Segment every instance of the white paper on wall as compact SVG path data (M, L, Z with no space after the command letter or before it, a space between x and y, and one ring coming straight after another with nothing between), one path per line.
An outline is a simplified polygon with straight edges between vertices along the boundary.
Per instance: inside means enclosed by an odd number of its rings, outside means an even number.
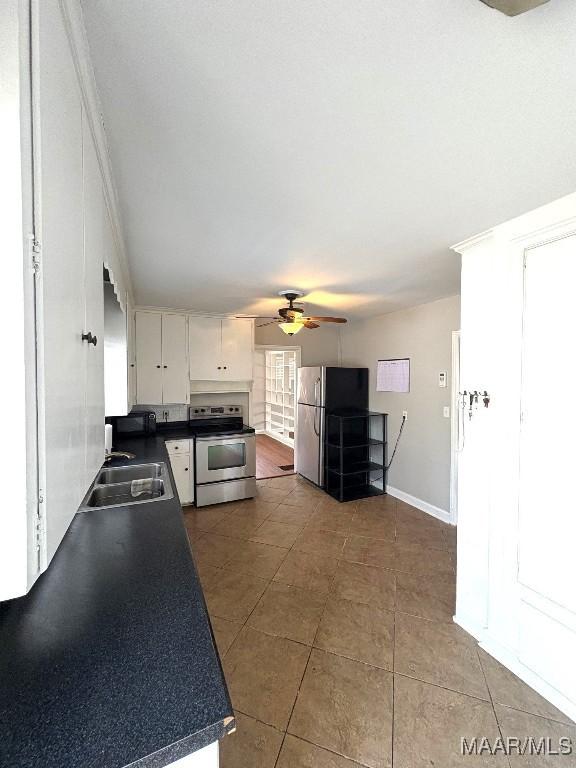
M398 359L378 360L377 365L377 379L376 390L382 392L402 392L406 393L410 391L410 358Z

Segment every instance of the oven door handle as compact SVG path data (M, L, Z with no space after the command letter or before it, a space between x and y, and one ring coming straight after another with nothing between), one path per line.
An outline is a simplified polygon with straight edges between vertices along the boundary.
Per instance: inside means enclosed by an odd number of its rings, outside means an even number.
M252 441L255 436L249 433L249 434L235 436L217 437L208 435L200 436L195 437L196 442L209 442L214 443L218 442L223 443L237 443L241 441Z

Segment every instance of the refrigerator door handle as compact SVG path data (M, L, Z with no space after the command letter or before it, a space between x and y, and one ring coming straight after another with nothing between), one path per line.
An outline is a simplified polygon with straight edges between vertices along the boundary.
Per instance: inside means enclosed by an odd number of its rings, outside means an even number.
M320 434L317 424L317 417L319 414L319 390L321 381L319 377L314 384L315 404L314 418L313 425L314 432L319 438Z

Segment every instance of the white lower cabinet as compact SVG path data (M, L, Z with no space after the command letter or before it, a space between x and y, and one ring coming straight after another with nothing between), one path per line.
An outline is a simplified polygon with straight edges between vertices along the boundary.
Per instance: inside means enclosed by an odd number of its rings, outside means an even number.
M176 440L172 441L166 441L166 445L179 499L182 505L194 503L194 461L193 440Z
M218 768L219 764L219 742L215 742L185 757L180 759L173 763L169 764L168 768Z

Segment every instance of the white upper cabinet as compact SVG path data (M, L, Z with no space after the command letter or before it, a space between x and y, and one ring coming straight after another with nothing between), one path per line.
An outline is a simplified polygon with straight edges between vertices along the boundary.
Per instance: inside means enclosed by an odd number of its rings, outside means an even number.
M162 315L158 313L136 311L135 316L135 341L137 368L136 383L136 403L149 404L162 403Z
M234 319L223 319L208 317L191 316L189 328L189 345L190 377L192 381L208 380L223 381L247 381L252 379L253 325L252 320Z
M253 379L253 320L233 319L222 320L221 350L223 379L237 381L245 381Z
M213 317L190 316L189 323L189 350L190 380L212 380L220 378L221 364L221 320Z
M136 311L135 316L136 380L136 402L142 404L187 403L189 398L188 359L187 352L187 316L183 315L145 311Z
M163 403L187 403L189 398L188 357L187 352L187 319L185 315L169 314L162 314L162 385Z

